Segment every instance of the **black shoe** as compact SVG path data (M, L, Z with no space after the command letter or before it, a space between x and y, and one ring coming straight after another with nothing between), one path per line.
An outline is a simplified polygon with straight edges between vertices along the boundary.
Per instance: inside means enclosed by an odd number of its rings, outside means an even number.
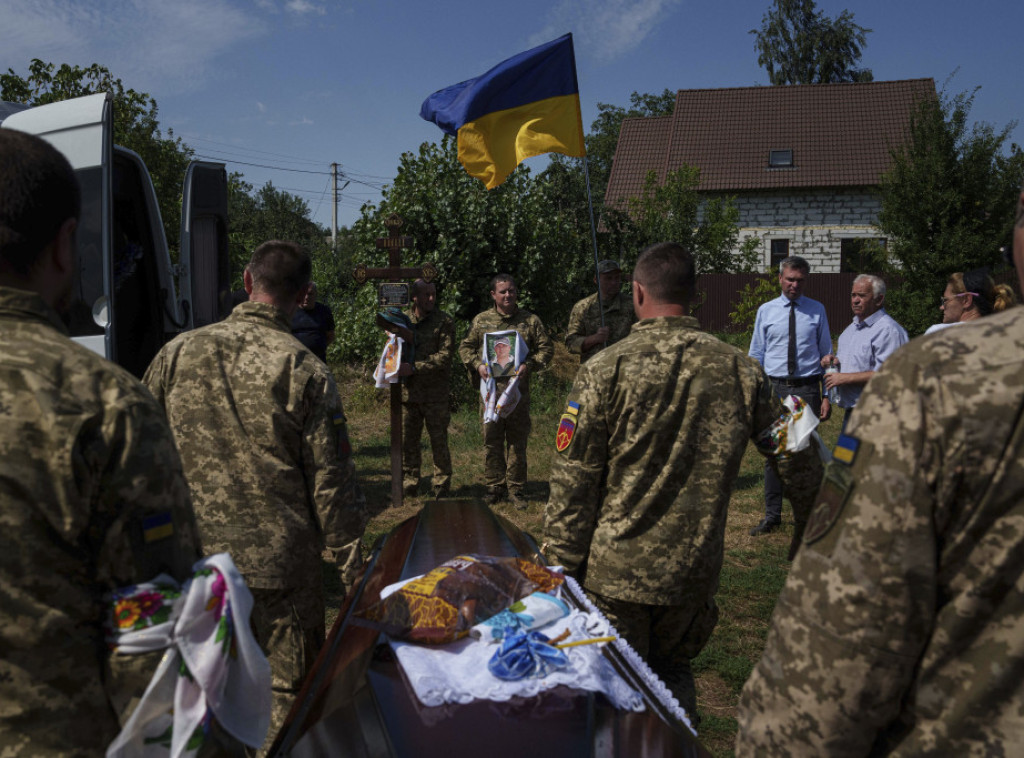
M403 493L404 497L410 498L418 496L418 486L413 485L403 487Z
M752 528L748 533L752 536L758 536L768 534L777 529L781 526L781 522L769 520L767 518L762 520L759 524Z
M439 487L434 489L434 498L438 500L446 498L450 496L450 487Z
M516 509L521 510L526 510L528 506L528 501L522 491L514 491L509 494L509 499Z
M484 501L486 505L494 505L502 501L505 497L505 490L502 488L490 488L485 496Z

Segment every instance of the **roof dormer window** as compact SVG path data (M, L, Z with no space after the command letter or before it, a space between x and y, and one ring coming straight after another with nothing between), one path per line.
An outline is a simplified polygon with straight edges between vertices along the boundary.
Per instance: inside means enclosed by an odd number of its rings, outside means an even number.
M793 153L792 149L774 149L769 151L769 168L791 168L794 166L793 159Z

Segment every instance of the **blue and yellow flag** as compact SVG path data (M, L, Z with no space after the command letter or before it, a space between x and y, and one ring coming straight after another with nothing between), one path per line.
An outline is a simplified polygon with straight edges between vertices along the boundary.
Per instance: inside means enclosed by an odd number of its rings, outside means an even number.
M525 158L552 152L574 157L584 157L585 150L572 36L567 35L505 60L481 76L447 87L429 96L421 107L421 117L436 124L445 132L457 137L458 157L469 174L484 181L488 189L498 186Z

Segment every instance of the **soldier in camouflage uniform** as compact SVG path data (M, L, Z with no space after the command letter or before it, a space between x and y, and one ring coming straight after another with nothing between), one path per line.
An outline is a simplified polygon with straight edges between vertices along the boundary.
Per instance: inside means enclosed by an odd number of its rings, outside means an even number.
M210 552L229 552L255 597L252 619L256 637L271 663L274 695L271 737L278 728L325 638L325 614L321 551L325 550L346 587L361 563L359 541L368 519L367 507L356 479L341 401L330 370L290 334L292 313L304 297L310 274L310 257L294 243L273 241L258 246L243 276L250 300L238 305L225 320L180 336L160 350L143 379L165 409L180 449L204 543Z
M75 236L80 200L76 177L65 159L43 140L11 130L0 130L0 596L0 752L5 756L100 756L120 730L111 683L118 663L107 658L102 621L112 616L105 592L151 579L163 571L183 581L200 555L198 535L178 454L162 411L142 385L127 372L71 341L57 311L66 310L72 290Z
M875 755L1010 756L1024 745L1024 319L1024 308L1015 309L908 343L885 362L859 400L846 435L839 439L805 534L805 540L776 607L765 653L744 689L740 704L737 755L852 756ZM1013 246L1018 275L1024 286L1024 196L1022 192Z
M488 365L482 361L482 341L485 333L516 329L530 351L520 371L517 385L522 398L509 416L483 425L485 451L485 483L488 489L487 501L490 505L499 502L507 492L515 507L525 508L527 504L524 489L527 479L527 443L531 428L529 384L529 376L532 371L545 369L553 356L554 346L541 321L536 315L516 306L517 288L510 274L500 274L491 281L491 291L494 307L477 315L459 349L460 358L473 374L484 380L490 377ZM496 377L497 391L501 393L511 377ZM506 445L508 449L508 460L506 465Z
M451 488L452 466L448 443L448 428L451 416L449 400L450 390L451 366L454 353L455 326L452 317L436 308L436 285L420 279L413 283L411 290L412 307L409 312L414 338L414 364L403 364L398 374L407 377L403 383L403 479L404 495L417 496L421 465L421 433L425 423L429 437L434 468L432 484L435 497L447 497Z
M544 528L548 559L578 576L594 601L633 648L646 659L692 717L696 717L696 697L690 663L708 641L717 620L716 594L722 561L727 506L744 452L752 438L768 457L778 454L768 431L787 413L757 362L700 330L697 320L687 315L696 277L691 254L675 243L660 243L642 252L634 273L633 300L639 320L628 337L606 349L580 367L556 436L556 450ZM811 503L821 478L821 463L811 449L791 456L779 467L794 495Z
M617 342L629 334L632 324L636 322L632 299L621 292L622 273L618 263L612 260L603 260L598 263L598 280L603 308L599 308L597 293L581 300L575 304L571 312L565 342L568 352L579 355L581 363L585 362L603 348Z

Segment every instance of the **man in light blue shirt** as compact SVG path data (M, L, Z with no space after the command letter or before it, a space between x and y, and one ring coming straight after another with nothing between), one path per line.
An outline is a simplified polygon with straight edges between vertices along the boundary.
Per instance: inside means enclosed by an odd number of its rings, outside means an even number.
M789 256L780 263L779 283L781 290L780 297L763 304L757 311L749 355L761 363L777 394L782 398L793 394L806 401L810 409L823 420L827 419L831 411L830 403L821 391L822 359L832 353L831 337L824 305L802 295L810 269L808 262L800 256ZM783 488L775 469L765 465L765 491L766 507L764 519L749 532L753 536L770 533L781 525ZM793 545L797 544L809 514L794 512L795 531Z
M831 363L839 367L839 372L826 374L824 380L827 389L838 388L838 405L845 409L843 429L867 382L893 352L908 341L907 332L883 308L886 287L884 281L876 276L864 274L854 280L851 292L851 305L854 316L853 321L838 338L837 357L828 356L821 362L824 367Z

